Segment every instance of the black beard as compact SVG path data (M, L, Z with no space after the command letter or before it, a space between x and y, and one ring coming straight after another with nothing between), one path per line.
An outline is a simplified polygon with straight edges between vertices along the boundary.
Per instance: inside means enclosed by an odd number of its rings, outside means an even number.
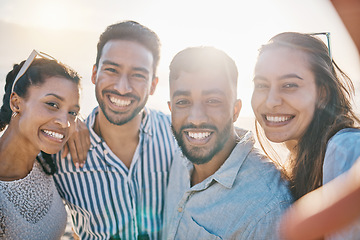
M232 127L232 120L230 119L222 132L219 132L218 128L212 125L208 125L195 126L191 124L185 125L180 128L179 132L176 131L172 124L172 130L173 134L179 145L182 152L185 157L194 164L200 165L209 162L216 154L222 150L227 140L229 139ZM205 151L202 147L192 147L191 149L187 149L185 142L183 137L182 130L187 128L200 129L212 129L218 134L218 138L216 140L215 146L206 153L200 154Z
M148 96L145 98L143 104L140 105L136 108L133 111L127 118L123 119L116 119L116 117L111 117L111 116L107 111L106 106L96 92L96 95L100 109L101 109L105 117L111 124L118 125L118 126L123 125L127 123L137 116L144 108L146 104L148 97ZM134 95L130 94L126 94L122 96L132 95L131 96L136 99L135 100L139 102L140 100L140 98ZM108 110L110 111L118 116L123 114L125 113ZM105 95L103 90L103 96ZM118 96L118 93L114 93L117 94ZM110 92L112 91L107 91Z

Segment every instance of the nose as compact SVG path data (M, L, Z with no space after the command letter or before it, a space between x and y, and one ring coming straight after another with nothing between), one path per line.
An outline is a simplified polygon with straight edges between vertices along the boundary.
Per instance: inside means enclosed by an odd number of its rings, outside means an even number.
M200 103L194 103L191 108L190 111L188 119L189 122L195 125L199 126L202 124L207 123L208 119L205 107Z
M269 108L273 108L277 106L281 105L282 101L280 94L277 89L271 88L270 88L267 95L266 102L266 106Z
M132 90L129 80L128 76L126 74L122 74L118 79L114 87L120 94L125 94L131 92Z
M58 114L58 115L55 120L55 123L60 125L62 129L63 128L67 128L71 126L70 122L68 118L68 113L64 114L66 113L62 113Z

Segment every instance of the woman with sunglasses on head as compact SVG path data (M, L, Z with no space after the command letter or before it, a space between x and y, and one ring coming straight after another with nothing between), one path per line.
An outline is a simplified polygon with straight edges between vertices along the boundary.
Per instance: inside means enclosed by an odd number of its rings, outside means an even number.
M36 58L37 52L33 52L27 61L14 65L13 69L7 74L3 104L0 110L0 130L4 131L0 139L0 239L60 239L64 233L67 217L64 205L56 189L51 175L55 170L50 155L58 152L64 145L69 137L74 131L74 126L79 110L79 91L80 77L71 69L55 60L44 58Z
M350 102L354 89L352 82L340 69L331 58L327 47L322 41L310 34L293 33L287 32L275 36L265 45L260 49L254 73L254 89L252 99L252 105L257 121L257 132L261 145L265 146L266 139L276 143L284 143L289 152L289 156L285 164L286 173L290 179L293 196L297 199L328 182L350 169L360 155L360 132L358 128L360 121L352 109ZM355 239L359 237L359 224L347 228L347 230L332 236L332 239ZM261 138L263 133L266 137ZM263 147L265 151L270 151Z

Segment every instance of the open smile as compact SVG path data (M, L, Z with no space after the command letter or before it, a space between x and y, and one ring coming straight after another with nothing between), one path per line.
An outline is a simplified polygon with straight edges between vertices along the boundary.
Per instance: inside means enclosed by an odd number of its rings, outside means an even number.
M64 140L65 136L64 134L50 130L41 130L41 132L52 140L58 142L62 142Z
M129 111L131 107L135 101L134 99L128 97L124 97L115 95L107 95L108 100L110 108L114 111L119 112L124 112L122 113Z
M266 125L271 126L282 126L288 124L294 117L295 119L295 115L284 114L274 115L263 114L262 116L266 124Z
M214 131L206 130L200 130L198 129L194 130L188 129L190 130L184 130L185 135L187 139L191 144L198 145L203 145L207 143L211 139L213 132Z
M109 96L109 98L110 102L118 107L125 107L129 106L132 102L131 100L126 100L118 98L113 96Z

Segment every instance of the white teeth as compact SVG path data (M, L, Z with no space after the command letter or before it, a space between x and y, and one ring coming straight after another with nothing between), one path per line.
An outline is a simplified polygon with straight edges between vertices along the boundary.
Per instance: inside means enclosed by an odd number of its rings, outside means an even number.
M43 132L52 137L59 139L63 139L64 137L64 135L62 134L47 130L43 130Z
M131 101L129 100L121 100L117 98L113 97L111 97L109 98L112 103L120 107L122 107L130 105Z
M192 138L199 140L207 138L211 133L209 132L197 132L199 133L188 132L188 135Z
M291 117L279 116L266 116L266 120L272 122L278 123L287 121L291 119Z

